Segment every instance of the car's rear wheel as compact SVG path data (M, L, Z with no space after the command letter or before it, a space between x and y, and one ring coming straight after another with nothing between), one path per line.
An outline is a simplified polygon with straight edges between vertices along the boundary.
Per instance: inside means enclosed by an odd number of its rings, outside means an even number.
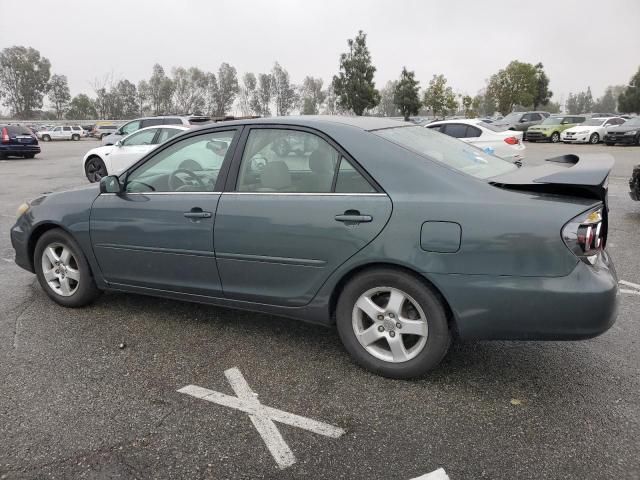
M22 156L26 159L33 159L35 156L35 154L26 154Z
M42 139L44 142L48 142L51 141L51 137L48 135L43 135Z
M552 143L558 143L560 140L560 135L558 132L554 132L551 136L550 139Z
M421 376L439 364L449 348L451 339L445 310L438 296L423 282L412 275L399 270L385 269L368 270L353 278L345 287L338 301L336 313L338 332L345 347L359 365L375 373L392 378L411 378Z
M608 146L612 146L615 144L611 142L606 142L606 145Z
M79 141L80 139L80 135L76 134L73 134L72 136L72 140L75 141Z
M589 141L592 144L598 144L600 140L599 134L598 133L594 133L590 136Z
M48 296L61 305L68 307L82 307L94 301L101 293L95 283L88 263L83 254L82 250L69 234L60 229L53 229L44 233L37 242L34 255L34 265L39 283Z
M85 173L88 180L93 183L98 182L105 176L108 174L106 167L102 159L96 156L93 156L88 159L85 165Z

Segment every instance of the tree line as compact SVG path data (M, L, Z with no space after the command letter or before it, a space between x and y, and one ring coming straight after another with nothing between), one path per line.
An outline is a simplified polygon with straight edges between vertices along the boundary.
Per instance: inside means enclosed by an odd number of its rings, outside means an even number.
M160 64L154 64L150 77L135 84L126 79L114 80L112 74L93 80L93 98L85 94L71 96L66 75L52 74L50 61L33 48L20 46L6 48L0 52L0 99L15 117L27 119L39 116L46 119L123 119L146 115L177 114L201 114L219 117L229 114L234 107L244 115L287 115L295 111L305 114L333 114L344 113L408 117L420 114L429 114L438 118L461 113L468 117L489 116L499 112L505 115L516 109L541 109L553 112L559 112L563 106L551 100L553 94L549 87L550 82L542 63L532 64L514 60L487 80L485 87L475 96L456 94L443 74L434 75L422 91L413 71L403 67L398 80L389 82L378 91L375 84L376 69L366 43L367 35L360 30L354 38L347 41L348 50L339 57L339 70L325 89L321 78L306 75L301 84L294 84L285 68L276 61L269 73L244 73L240 79L235 68L227 62L221 64L216 72L206 72L197 67L175 67L168 74ZM640 112L640 68L627 86L609 86L601 98L594 100L590 89L569 95L564 108L571 114L596 111L629 113ZM41 112L45 95L50 102L51 111Z

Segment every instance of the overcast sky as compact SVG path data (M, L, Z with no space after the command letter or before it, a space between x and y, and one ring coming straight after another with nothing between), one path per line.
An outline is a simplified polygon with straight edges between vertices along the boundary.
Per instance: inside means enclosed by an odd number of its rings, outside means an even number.
M82 92L91 93L93 80L113 71L115 79L126 78L135 82L150 76L153 63L160 63L168 72L173 66L196 67L215 72L222 61L236 66L240 77L244 72L268 72L276 60L289 71L292 81L299 84L305 75L321 76L327 83L338 70L339 56L346 48L346 41L362 29L368 34L368 43L377 72L375 80L379 89L389 80L397 78L403 65L415 71L423 87L434 74L444 74L455 91L473 95L484 86L486 79L513 59L534 63L542 61L550 78L555 101L565 100L568 93L591 87L594 97L600 96L609 84L627 84L640 65L640 1L542 0L432 0L238 0L234 1L158 0L110 0L106 2L63 0L0 0L0 49L14 45L33 46L52 62L52 73L67 75L72 95Z

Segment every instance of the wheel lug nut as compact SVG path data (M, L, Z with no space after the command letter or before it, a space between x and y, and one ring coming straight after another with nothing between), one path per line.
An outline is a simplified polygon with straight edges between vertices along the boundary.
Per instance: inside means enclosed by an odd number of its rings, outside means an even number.
M390 331L389 333L390 337L395 337L395 333L394 331Z
M389 313L389 317L392 318L394 318L394 314L393 313Z
M378 331L382 332L384 331L384 327L383 326L379 326L378 329Z
M401 329L402 327L401 323L399 322L396 323L396 328Z
M378 315L377 318L379 320L383 320L384 318L384 316L382 315Z

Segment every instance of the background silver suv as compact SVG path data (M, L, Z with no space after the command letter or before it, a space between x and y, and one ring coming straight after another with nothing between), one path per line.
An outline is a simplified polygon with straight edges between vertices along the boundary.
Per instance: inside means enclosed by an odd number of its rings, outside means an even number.
M491 125L508 130L524 131L526 136L526 130L531 126L539 124L545 119L550 116L550 112L538 111L532 111L528 112L513 112L509 114L502 119L495 122Z

